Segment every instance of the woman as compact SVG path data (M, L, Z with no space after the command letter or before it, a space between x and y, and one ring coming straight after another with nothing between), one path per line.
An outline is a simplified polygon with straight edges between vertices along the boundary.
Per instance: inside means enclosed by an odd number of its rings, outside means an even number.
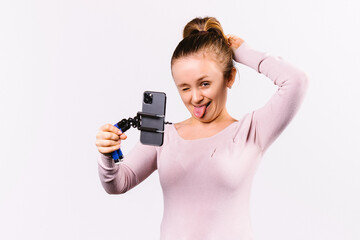
M308 79L305 73L282 59L253 49L242 39L234 35L224 35L221 25L214 17L194 18L184 27L183 38L174 51L171 61L171 70L174 81L183 102L191 114L190 118L178 123L165 126L164 143L161 147L144 145L139 142L125 157L122 163L115 165L109 152L119 149L120 142L127 137L111 124L103 125L98 132L96 144L100 153L98 161L100 181L108 194L124 193L141 182L153 172L158 169L164 200L164 213L161 225L161 240L186 239L253 239L249 210L249 201L252 181L260 160L264 153L290 122L298 110L304 97L308 84ZM279 88L271 98L263 107L246 114L239 121L232 117L226 110L227 91L234 83L236 72L232 59L249 67L271 79Z

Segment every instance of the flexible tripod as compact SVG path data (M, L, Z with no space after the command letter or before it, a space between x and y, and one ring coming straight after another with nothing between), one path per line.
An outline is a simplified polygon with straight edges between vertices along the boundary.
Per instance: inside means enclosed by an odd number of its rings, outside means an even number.
M142 112L138 112L136 116L133 118L123 119L114 125L116 127L120 129L123 133L132 127L137 128L138 130L150 132L164 133L164 131L156 128L143 127L141 121L142 117L157 118L165 118L165 115L161 115ZM119 149L111 153L113 159L115 163L119 163L124 157L124 156L120 148ZM170 122L164 122L164 124L173 124Z

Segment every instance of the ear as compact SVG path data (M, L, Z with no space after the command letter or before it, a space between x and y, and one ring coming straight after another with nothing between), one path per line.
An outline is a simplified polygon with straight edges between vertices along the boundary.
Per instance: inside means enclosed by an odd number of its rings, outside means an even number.
M227 81L226 86L230 88L231 88L231 87L233 84L235 80L236 72L237 71L235 67L233 67L231 71L231 73L229 79Z

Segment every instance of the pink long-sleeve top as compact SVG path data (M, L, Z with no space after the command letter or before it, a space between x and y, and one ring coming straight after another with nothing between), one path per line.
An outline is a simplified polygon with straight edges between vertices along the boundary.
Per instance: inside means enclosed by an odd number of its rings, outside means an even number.
M160 240L248 240L253 239L249 202L253 178L260 160L267 149L281 133L297 113L305 95L308 85L308 77L304 72L280 58L264 52L256 51L245 42L235 51L235 61L245 65L268 77L278 88L274 94L264 106L246 114L239 120L232 123L216 134L210 137L191 140L185 140L178 133L174 125L165 125L164 142L162 146L154 146L144 145L139 142L125 157L123 162L116 165L108 154L100 154L98 161L98 169L101 182L107 193L112 194L124 193L134 187L145 179L156 170L158 170L164 201L164 211L160 229Z

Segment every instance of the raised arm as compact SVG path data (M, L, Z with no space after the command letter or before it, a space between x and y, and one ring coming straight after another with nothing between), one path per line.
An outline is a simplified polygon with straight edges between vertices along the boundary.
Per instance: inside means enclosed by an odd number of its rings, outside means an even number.
M115 164L110 154L105 154L99 153L98 162L98 171L101 183L106 192L110 194L120 194L126 192L137 185L149 176L153 172L157 169L157 161L156 163L157 154L155 146L144 145L138 142L130 152L125 155L123 161L118 164Z
M250 67L259 73L263 74L273 81L273 83L279 87L277 90L267 103L262 107L252 112L251 127L250 137L260 148L264 152L277 138L286 127L296 114L300 107L308 87L308 77L304 72L286 61L280 57L273 56L267 53L254 50L244 41L234 52L234 60Z

